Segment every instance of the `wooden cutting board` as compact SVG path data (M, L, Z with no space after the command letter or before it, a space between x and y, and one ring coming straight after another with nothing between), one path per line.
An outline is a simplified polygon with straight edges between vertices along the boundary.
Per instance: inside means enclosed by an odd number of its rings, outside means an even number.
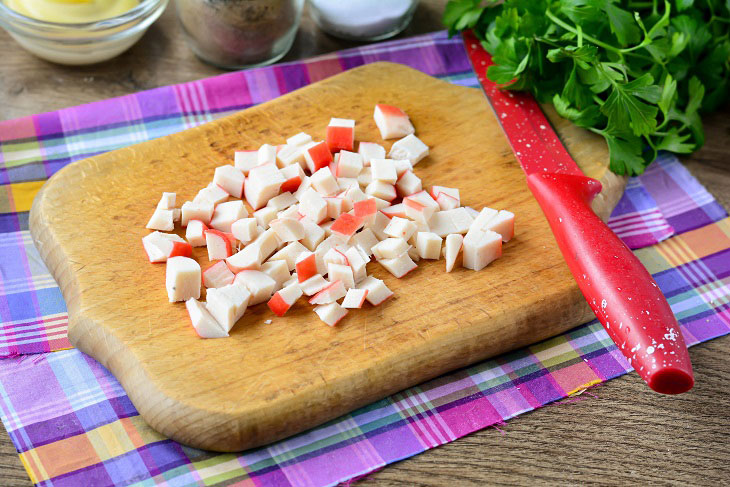
M254 447L297 433L412 385L484 359L555 335L593 318L555 244L547 223L525 184L525 178L483 94L479 90L455 86L400 65L381 62L354 69L253 108L187 131L75 162L53 176L38 195L31 211L31 231L36 245L62 290L69 312L69 338L74 345L106 366L120 381L143 418L156 430L182 443L204 449L234 451ZM415 168L425 187L434 184L459 187L464 205L506 208L516 213L516 237L505 246L503 257L478 273L458 267L451 274L444 273L444 261L424 262L403 280L394 279L376 263L368 264L368 272L385 280L396 296L380 307L352 311L335 329L324 325L302 299L284 318L275 317L264 304L249 308L227 339L201 340L194 334L183 303L168 304L164 283L165 266L148 264L141 243L146 223L163 191L177 192L179 204L191 198L212 179L215 166L231 163L234 150L254 149L264 142L276 144L301 130L321 139L331 116L357 119L357 140L381 142L371 115L377 102L394 104L409 112L420 138L431 147L431 154ZM606 149L601 140L556 119L569 147L590 174L610 183L599 204L604 215L613 207L624 184L605 171ZM197 249L194 255L204 268L208 265L206 249Z

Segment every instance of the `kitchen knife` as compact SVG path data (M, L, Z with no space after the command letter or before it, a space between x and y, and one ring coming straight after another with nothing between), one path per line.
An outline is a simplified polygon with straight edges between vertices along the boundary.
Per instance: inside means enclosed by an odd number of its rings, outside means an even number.
M679 394L692 388L694 380L689 354L677 321L666 299L652 277L630 250L591 209L590 203L601 190L601 183L584 175L566 150L536 101L529 93L502 90L485 76L487 67L492 64L490 57L471 30L462 33L466 49L477 76L519 162L527 176L527 184L544 212L560 249L581 291L608 334L631 365L653 390L667 394Z

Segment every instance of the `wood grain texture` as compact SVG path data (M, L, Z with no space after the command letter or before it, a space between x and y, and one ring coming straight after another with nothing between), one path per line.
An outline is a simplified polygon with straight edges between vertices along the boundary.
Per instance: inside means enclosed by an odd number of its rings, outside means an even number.
M730 336L691 348L697 383L690 394L669 398L648 394L644 383L634 374L621 377L593 390L601 400L582 401L568 406L551 406L510 421L503 435L490 428L392 465L357 485L554 485L594 485L624 483L674 485L704 485L713 481L723 483L730 475L730 452L726 425L730 423L730 408L727 402L730 389ZM24 52L0 29L0 53L4 63L0 73L0 119L13 118L167 84L206 77L221 72L197 61L187 49L170 8L129 54L108 63L72 71L40 61ZM705 120L706 146L683 162L726 208L730 206L730 106ZM289 59L297 59L353 46L318 31L306 15ZM32 486L6 432L0 427L0 478L4 487L25 487ZM446 0L421 0L415 19L403 36L441 29L440 15ZM642 466L663 463L664 479L658 480ZM665 461L670 453L682 461ZM684 425L681 434L674 432L677 424ZM616 455L612 446L617 445L623 454ZM631 419L630 430L625 427L627 419Z
M182 443L211 450L235 451L261 445L309 428L409 386L488 357L550 337L587 320L591 315L555 244L552 235L497 122L479 90L455 86L398 64L377 63L353 69L275 100L187 131L76 162L56 173L37 196L30 217L31 233L42 256L59 284L69 309L69 338L74 345L103 363L120 381L141 414L153 428ZM374 262L368 271L383 279L397 295L383 306L352 312L338 328L325 327L302 300L283 318L264 324L273 314L263 305L250 308L227 340L200 340L189 325L184 303L167 304L164 287L164 266L149 265L139 247L145 224L163 191L176 191L180 202L188 200L211 179L215 166L230 163L235 149L255 148L266 141L276 143L301 130L321 139L330 115L356 118L358 140L379 140L371 109L378 101L395 104L408 112L420 137L433 151L415 170L427 186L439 183L460 188L463 205L509 208L518 218L516 237L505 246L503 257L478 274L462 268L446 275L443 262L427 261L405 279L395 279ZM597 140L587 159L606 156L603 141ZM209 264L202 248L194 254L204 269Z

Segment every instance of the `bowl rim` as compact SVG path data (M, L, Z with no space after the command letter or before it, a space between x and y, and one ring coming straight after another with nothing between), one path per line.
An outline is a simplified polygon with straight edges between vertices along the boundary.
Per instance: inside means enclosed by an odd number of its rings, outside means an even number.
M140 0L139 4L131 9L119 15L105 19L90 22L70 23L53 22L41 20L24 15L12 9L5 4L3 0L0 0L0 24L2 20L8 20L13 23L22 25L27 28L32 28L51 31L58 30L75 30L91 32L97 32L116 28L144 17L151 13L162 4L167 3L167 0Z

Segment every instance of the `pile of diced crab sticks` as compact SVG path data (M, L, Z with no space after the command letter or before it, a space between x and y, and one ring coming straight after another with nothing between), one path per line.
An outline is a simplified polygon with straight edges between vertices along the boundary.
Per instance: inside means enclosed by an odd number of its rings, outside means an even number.
M164 193L146 227L155 231L141 239L150 262L166 262L166 287L170 302L185 301L193 326L201 338L224 338L249 306L265 302L277 316L282 316L305 294L318 317L329 326L335 326L351 309L363 307L365 302L377 307L394 294L383 281L367 274L367 264L373 258L398 279L407 275L421 259L445 259L447 273L452 270L460 252L464 268L480 270L502 255L502 244L514 236L514 214L486 207L479 211L460 205L459 189L441 186L425 190L413 167L429 154L429 149L417 136L408 115L397 107L379 104L374 109L374 119L383 139L397 138L386 158L385 147L373 142L359 142L355 153L355 120L332 118L326 130L326 139L317 143L306 133L298 133L279 146L264 144L257 150L236 152L234 164L216 167L212 182L179 208L175 208L176 193ZM204 272L192 256L192 247L206 247L211 264ZM185 238L173 233L177 222L186 229ZM201 283L206 287L207 302L200 302ZM254 210L250 216L243 199Z

